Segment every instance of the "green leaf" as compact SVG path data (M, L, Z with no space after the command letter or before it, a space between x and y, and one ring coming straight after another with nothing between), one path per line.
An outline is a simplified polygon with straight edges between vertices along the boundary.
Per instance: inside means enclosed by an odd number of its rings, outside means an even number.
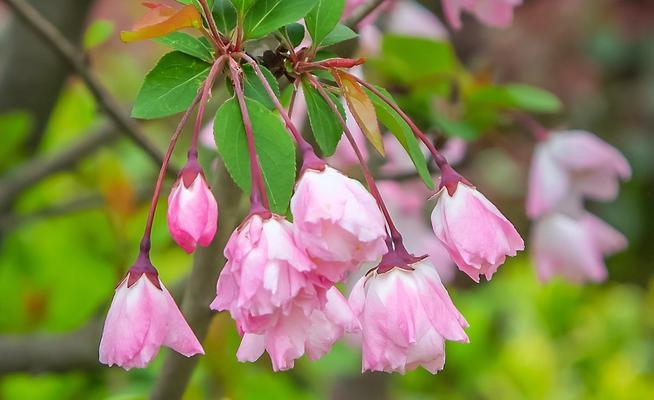
M269 109L275 108L275 105L265 88L257 76L253 68L249 65L245 65L243 68L244 74L244 91L246 96L257 101ZM281 94L278 83L274 76L268 69L263 66L259 66L264 76L270 85L278 99L281 97Z
M516 107L524 110L536 112L551 113L559 111L562 107L562 104L558 97L546 90L531 86L522 84L512 84L504 86L504 87Z
M395 136L410 157L425 185L430 189L434 189L434 185L427 164L426 160L421 150L420 145L412 130L403 118L389 105L379 97L370 91L366 89L368 95L374 105L379 121ZM376 88L387 98L395 103L394 98L384 89L377 86Z
M138 94L131 115L136 118L151 119L169 116L184 111L190 106L200 87L207 77L211 65L196 58L178 51L165 54L153 69L147 74Z
M89 50L98 46L106 42L111 36L114 30L114 22L107 20L96 20L87 28L84 34L83 41L83 45L85 50Z
M444 80L448 80L459 64L450 43L443 41L436 41L431 39L406 36L385 35L382 42L382 57L379 65L388 74L407 84L423 84L427 78L440 78Z
M292 46L296 47L300 45L300 44L304 38L305 34L305 29L303 25L298 23L293 23L284 27L286 35L290 41Z
M246 39L255 39L260 38L278 29L283 26L297 21L305 16L316 4L317 0L258 0L247 13L244 22L244 30Z
M177 0L177 2L186 5L190 4L194 4L198 7L199 7L199 3L198 0ZM207 2L210 8L211 8L213 3L214 3L214 0L207 0Z
M246 13L252 6L257 0L232 0L232 2L238 14L239 15L244 16Z
M303 91L306 101L310 123L314 137L322 152L323 156L331 156L335 151L338 143L343 133L342 125L327 103L316 89L307 81L303 79L302 84ZM337 106L344 120L345 114L342 104L335 95L329 93L332 100Z
M271 208L273 212L284 215L290 201L295 180L296 166L296 157L294 144L278 115L267 109L257 101L246 99L247 106L253 129L256 150L262 169ZM236 98L231 98L224 103L217 112L214 125L216 141L219 152L231 177L244 192L251 193L251 179L247 141L240 109Z
M337 24L332 31L323 38L320 44L322 48L323 47L330 46L344 41L349 40L356 38L358 34L346 26L341 24Z
M153 41L166 45L175 50L200 59L206 62L211 63L213 59L212 50L208 45L208 44L195 37L183 32L174 32L165 36L154 39Z
M216 0L212 9L212 13L218 29L219 31L228 36L232 30L236 27L237 23L237 11L235 7L230 0Z
M432 118L436 127L443 131L448 137L458 137L467 141L473 140L478 138L481 132L468 122L466 121L462 121L452 120L442 115L434 115Z
M322 41L332 30L336 26L342 15L345 4L345 0L317 0L317 4L315 6L305 17L305 21L307 29L313 40L314 47L317 47Z

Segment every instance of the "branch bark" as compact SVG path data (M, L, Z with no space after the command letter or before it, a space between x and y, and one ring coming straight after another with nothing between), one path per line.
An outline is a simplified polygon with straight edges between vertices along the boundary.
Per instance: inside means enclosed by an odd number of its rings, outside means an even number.
M350 28L357 31L357 25L364 19L378 8L386 0L369 0L353 11L351 15L346 19L345 24Z
M156 163L161 164L163 160L163 156L161 152L147 137L136 122L123 112L119 105L100 82L95 75L86 65L84 55L62 35L60 31L47 20L33 7L23 0L3 0L11 9L46 42L55 50L57 54L73 68L77 74L81 78L92 93L98 104L119 129L123 132L146 152Z
M221 208L220 213L220 226L212 244L207 248L198 247L195 254L193 267L184 294L182 309L187 321L201 342L205 337L212 317L214 313L208 308L215 295L215 283L225 261L223 250L232 232L240 222L246 210L245 198L229 177L220 160L213 187L214 194ZM170 351L167 355L151 395L152 400L181 399L192 373L198 361L198 357L188 358Z

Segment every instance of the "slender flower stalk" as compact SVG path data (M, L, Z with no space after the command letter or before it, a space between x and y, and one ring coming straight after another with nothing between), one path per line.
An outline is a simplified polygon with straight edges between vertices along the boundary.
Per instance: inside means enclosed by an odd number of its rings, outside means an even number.
M393 244L392 251L389 252L389 257L398 257L392 261L397 266L408 262L412 263L417 261L422 258L410 255L404 246L402 236L393 221L375 182L371 172L368 167L344 119L331 99L325 90L315 78L309 74L305 74L314 86L336 116L343 128L345 134L355 153L363 171L366 182L370 190L385 218L389 229L389 244Z
M227 53L227 45L223 41L217 27L209 6L206 0L198 0L205 16L208 25L211 33L210 38L218 50L225 54Z
M197 150L200 131L202 130L202 122L206 106L208 102L211 91L216 78L224 66L226 61L226 56L220 56L214 63L203 86L200 103L199 103L195 126L192 138L191 146L189 150L189 157L193 156L197 158Z
M263 177L261 168L256 151L252 124L247 107L241 80L239 73L239 66L233 58L230 58L230 72L235 95L239 104L247 139L250 162L250 167L252 183L251 194L251 212L265 212L270 210L265 184Z
M525 113L515 113L514 116L515 120L519 123L531 133L538 142L546 141L550 135L549 130L542 125L535 119L529 115Z
M302 153L304 161L303 169L309 168L321 170L325 168L325 163L319 158L318 158L310 144L307 142L293 123L290 116L281 104L270 85L263 74L259 66L254 59L242 52L241 55L246 62L252 66L256 75L262 84L285 123L288 129L290 130ZM296 89L293 93L297 93Z
M180 135L193 110L200 100L203 94L199 91L190 106L183 115L178 125L171 138L169 146L165 154L155 186L150 208L140 246L140 250L142 254L148 254L151 246L151 237L152 227L157 206L167 168L173 152Z

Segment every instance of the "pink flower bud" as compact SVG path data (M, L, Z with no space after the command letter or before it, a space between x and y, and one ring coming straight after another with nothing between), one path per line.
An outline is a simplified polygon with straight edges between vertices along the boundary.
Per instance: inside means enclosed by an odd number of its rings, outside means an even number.
M346 176L331 167L327 167L322 171L308 169L301 177L296 187L295 193L291 200L291 209L294 219L296 241L319 266L315 273L324 277L332 283L342 280L348 272L355 270L361 263L374 261L383 255L386 251L385 239L386 235L384 218L374 199L361 183Z
M238 361L256 361L265 351L269 352L274 371L293 369L294 361L306 353L310 360L317 360L329 351L335 342L341 338L345 332L354 333L360 330L359 322L352 312L346 300L336 288L332 287L326 293L327 301L323 308L316 308L308 316L301 308L295 308L288 314L277 319L276 323L260 334L245 333L237 353Z
M115 364L127 370L134 368L145 368L158 353L161 346L166 346L188 357L198 354L204 354L203 348L182 315L171 295L155 275L145 273L141 274L130 272L117 288L105 322L99 352L100 362L111 366Z
M359 318L362 328L363 370L395 372L403 373L421 366L432 373L436 373L443 368L445 360L444 343L446 339L461 342L468 342L468 338L464 330L468 325L464 318L454 306L435 269L427 263L420 262L413 265L414 270L395 268L383 273L372 272L360 279L354 287L349 299L350 307Z
M198 244L208 246L213 239L217 228L218 210L216 201L201 172L195 171L188 179L184 172L173 187L169 196L167 218L169 230L174 240L188 253L193 252Z
M300 307L307 314L324 300L324 293L320 293L311 283L307 273L315 268L314 264L296 244L293 237L293 226L279 215L266 218L256 214L251 216L238 228L234 231L225 248L225 255L227 262L217 282L217 295L210 308L220 311L228 310L232 317L246 333L259 333L274 325L279 314L289 314L294 307Z
M583 131L563 131L550 134L547 139L536 146L531 165L527 201L527 213L530 218L536 218L543 215L557 207L570 196L588 197L597 200L611 200L615 198L618 192L620 179L628 179L632 173L627 161L619 151L594 135Z
M534 259L539 277L543 281L550 280L554 275L559 275L574 283L589 281L599 282L606 279L607 273L603 257L612 254L625 248L627 244L626 238L619 232L592 214L585 213L579 218L575 218L562 214L555 213L546 216L534 223L532 236Z
M456 29L460 29L462 25L460 15L463 10L473 14L483 23L489 26L501 28L507 27L511 24L513 17L513 8L522 4L522 0L443 0L443 6L445 14L451 25Z
M433 229L437 237L445 246L450 256L460 269L478 283L480 274L484 274L488 280L504 262L507 256L515 256L518 250L524 250L524 242L512 224L501 213L496 207L474 188L460 181L456 186L453 195L444 186L436 195L438 200L431 216Z

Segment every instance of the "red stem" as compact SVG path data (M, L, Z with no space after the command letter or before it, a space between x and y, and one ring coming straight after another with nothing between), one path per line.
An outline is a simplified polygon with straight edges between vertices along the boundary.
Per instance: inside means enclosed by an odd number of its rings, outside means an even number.
M189 159L192 158L197 159L198 150L197 152L199 136L202 126L202 122L206 106L213 85L216 77L222 69L225 63L225 56L220 56L214 63L203 86L201 99L199 104L191 146L189 150Z
M151 245L151 232L156 210L167 168L177 142L187 121L196 105L197 105L201 98L201 92L198 92L192 103L183 115L176 129L171 137L170 143L164 157L155 186L153 195L147 219L143 236L141 240L140 247L141 253L147 255L149 252Z
M223 54L226 53L226 46L223 42L210 9L206 0L198 0L203 10L206 19L212 34L215 43L219 44L219 50L222 50Z
M375 87L352 74L347 74L356 81L369 90L390 106L395 111L396 111L409 126L413 132L428 148L437 165L441 170L448 164L446 159L436 148L426 135L420 130L406 113L390 99Z
M534 137L537 141L542 141L546 140L549 136L549 132L547 128L546 128L535 119L529 115L524 113L515 113L514 116L517 121L524 126L527 130L531 132Z
M337 107L321 85L312 75L306 74L307 78L318 91L323 99L325 100L332 111L337 117L343 128L345 134L355 153L363 171L366 182L370 190L385 218L390 232L390 239L396 248L404 248L401 234L398 230L393 222L389 212L378 189L371 172L368 167L357 144L354 139L351 132L347 126L346 121L340 113Z
M230 58L230 71L235 95L238 101L244 125L248 146L252 184L251 193L251 213L261 212L270 210L266 189L256 150L252 125L246 103L241 81L238 70L239 66L233 58Z

